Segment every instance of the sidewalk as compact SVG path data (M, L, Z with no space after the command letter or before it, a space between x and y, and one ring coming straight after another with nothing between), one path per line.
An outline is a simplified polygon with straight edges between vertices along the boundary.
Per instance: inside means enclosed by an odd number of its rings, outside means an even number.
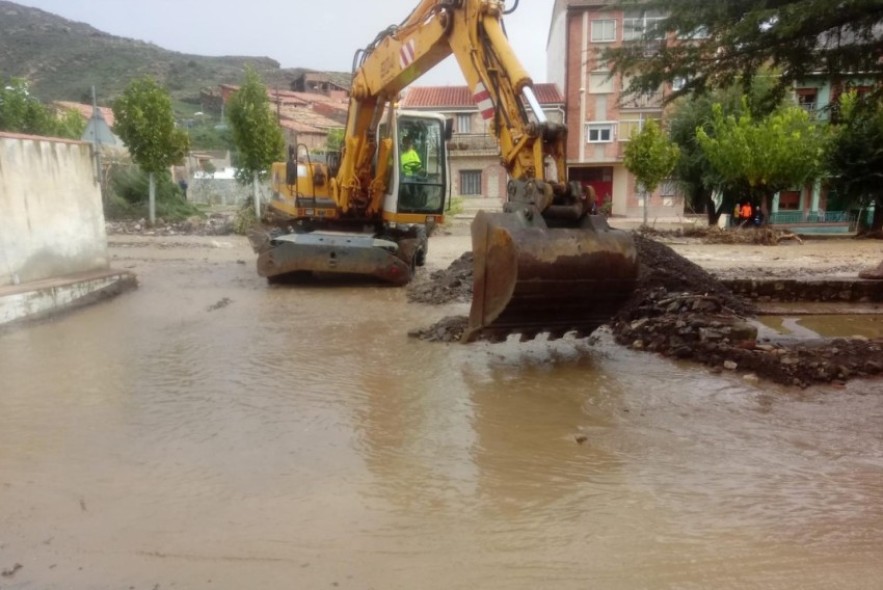
M0 286L0 328L22 321L44 318L109 298L137 287L137 278L132 272L107 269L74 274L61 277L29 282L16 285Z

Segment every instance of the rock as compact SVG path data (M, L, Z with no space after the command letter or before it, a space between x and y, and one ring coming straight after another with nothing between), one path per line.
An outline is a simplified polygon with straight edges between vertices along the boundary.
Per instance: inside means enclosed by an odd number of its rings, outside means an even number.
M859 272L859 278L873 280L883 280L883 261L875 268L863 270L864 271Z
M738 363L734 361L730 360L726 360L723 364L724 369L731 371L735 371L738 367Z

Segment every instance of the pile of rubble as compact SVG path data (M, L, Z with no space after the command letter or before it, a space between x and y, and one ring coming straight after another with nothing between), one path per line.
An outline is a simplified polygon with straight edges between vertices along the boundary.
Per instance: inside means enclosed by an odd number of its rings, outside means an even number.
M160 218L151 226L145 219L135 220L123 220L107 221L106 230L109 235L130 235L163 236L188 235L213 236L230 235L235 233L235 213L212 213L204 217L194 216L181 221L170 222Z
M640 266L636 289L608 325L616 341L629 348L702 363L717 371L737 371L749 379L764 379L783 384L805 387L813 383L838 381L883 374L883 340L848 339L790 342L759 341L752 304L734 294L714 277L661 243L638 233L634 235ZM432 273L428 280L416 283L409 289L409 300L416 302L433 304L470 300L472 287L472 255L468 252L444 270ZM467 318L452 315L426 328L411 331L410 336L428 341L457 342L467 326Z

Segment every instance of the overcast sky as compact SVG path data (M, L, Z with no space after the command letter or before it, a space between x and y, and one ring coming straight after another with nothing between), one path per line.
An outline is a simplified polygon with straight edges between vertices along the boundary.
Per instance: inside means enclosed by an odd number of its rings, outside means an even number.
M380 31L391 24L398 24L417 6L418 0L56 0L12 0L20 4L36 7L74 21L84 22L107 33L153 43L165 49L207 56L228 55L266 56L278 61L282 67L301 67L319 70L350 71L355 51L371 42ZM520 0L516 11L505 17L504 22L516 54L535 82L546 81L546 43L554 0ZM466 84L453 58L449 59L417 81L415 85ZM510 8L516 0L507 0Z

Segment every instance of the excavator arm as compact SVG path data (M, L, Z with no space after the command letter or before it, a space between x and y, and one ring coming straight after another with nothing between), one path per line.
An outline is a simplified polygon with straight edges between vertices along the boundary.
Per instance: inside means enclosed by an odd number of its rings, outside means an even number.
M533 82L514 54L503 30L502 19L505 4L500 0L423 0L399 26L391 27L382 32L368 48L360 52L352 85L348 121L345 133L346 143L340 170L335 181L341 207L346 210L352 207L378 208L385 184L379 181L383 176L374 170L375 154L384 147L376 144L376 129L388 104L396 99L400 92L447 57L454 55L480 109L501 149L501 161L511 178L545 180L548 172L544 167L549 162L554 179L565 178L565 127L548 123L533 92ZM532 111L534 121L526 113L525 102ZM551 203L541 202L537 204L544 210Z

